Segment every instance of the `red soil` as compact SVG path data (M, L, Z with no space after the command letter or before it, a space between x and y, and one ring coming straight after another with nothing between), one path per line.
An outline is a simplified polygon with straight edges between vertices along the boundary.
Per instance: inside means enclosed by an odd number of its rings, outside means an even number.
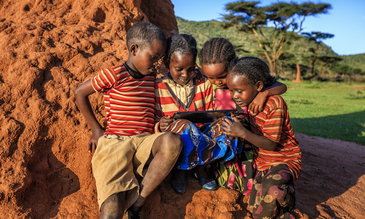
M126 59L125 34L129 27L139 20L148 20L157 25L168 35L172 31L177 32L177 26L173 10L173 6L169 0L77 0L56 0L18 1L2 0L0 4L0 165L0 218L99 218L96 196L95 183L92 175L90 162L92 155L87 152L87 145L91 132L75 104L74 89L81 83L105 67L117 64ZM335 140L328 140L297 134L303 150L303 172L296 184L298 215L303 218L359 218L365 214L364 205L364 196L365 148L356 144ZM236 192L222 189L212 192L201 190L196 180L190 179L188 191L185 195L175 195L166 179L150 197L145 205L144 214L150 218L249 218L250 213L246 209L247 198ZM104 109L101 94L94 94L90 99L97 118L102 125Z

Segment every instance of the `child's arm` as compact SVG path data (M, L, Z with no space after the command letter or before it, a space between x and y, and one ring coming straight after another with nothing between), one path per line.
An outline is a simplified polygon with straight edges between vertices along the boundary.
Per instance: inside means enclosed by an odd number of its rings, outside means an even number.
M96 119L91 107L90 102L88 98L89 95L94 93L95 91L92 86L91 79L85 82L76 88L74 92L76 98L76 102L81 112L85 118L88 124L91 128L93 133L91 138L88 144L88 151L91 152L96 149L97 145L98 139L103 135L104 131Z
M263 91L259 92L252 102L249 104L248 109L255 114L257 114L263 110L263 106L268 96L279 95L280 95L286 92L287 91L287 87L286 85L279 82L275 82L279 85L274 85Z
M237 118L233 117L234 121L228 120L230 119L225 118L223 122L223 134L224 134L228 135L226 136L239 137L246 140L256 146L265 150L272 151L276 149L277 145L277 143L271 140L266 137L255 134L252 132L243 127L241 123L239 122Z

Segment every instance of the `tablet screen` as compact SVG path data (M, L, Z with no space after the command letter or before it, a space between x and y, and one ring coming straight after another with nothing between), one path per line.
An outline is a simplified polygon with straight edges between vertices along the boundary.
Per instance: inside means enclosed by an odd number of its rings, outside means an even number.
M171 118L176 119L185 119L190 121L194 123L205 123L212 122L224 116L230 116L230 112L236 111L236 109L232 109L228 110L222 110L202 111L198 111L182 112L178 112L174 113L173 117Z

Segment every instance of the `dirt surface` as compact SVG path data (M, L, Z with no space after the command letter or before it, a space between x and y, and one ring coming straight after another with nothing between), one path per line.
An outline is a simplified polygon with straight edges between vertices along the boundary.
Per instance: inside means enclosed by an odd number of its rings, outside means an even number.
M365 212L365 146L351 142L307 136L303 134L295 134L300 143L303 154L303 171L296 183L297 199L297 206L301 212L307 213L310 218L364 218Z
M0 4L0 218L98 218L95 182L92 175L90 162L92 157L87 151L87 145L91 132L76 106L73 91L78 85L95 74L103 68L123 62L127 57L125 42L126 31L137 21L147 20L159 26L168 36L170 32L177 32L177 25L173 10L173 6L169 0L86 0L20 1L2 0ZM364 184L365 160L365 147L352 143L336 140L329 140L297 134L303 153L303 172L296 184L297 196L298 218L361 218L365 213L365 188ZM167 178L148 199L143 212L150 219L165 218L249 218L250 214L247 210L247 198L236 192L223 189L211 192L207 192L201 189L196 180L189 178L189 190L183 195L176 195L171 188ZM104 112L102 95L96 94L89 97L98 121L102 124Z
M298 133L295 134L299 141L303 154L303 171L295 184L297 203L295 213L296 218L327 218L331 219L340 218L346 219L353 218L360 219L365 215L365 146L350 142L340 140L326 139L318 137L313 137ZM160 218L164 215L168 218L184 218L251 218L250 213L247 209L248 197L243 196L237 192L221 188L212 192L201 190L197 181L190 177L188 182L189 186L187 193L182 195L178 195L171 189L167 179L151 196L145 208L145 215L149 218Z

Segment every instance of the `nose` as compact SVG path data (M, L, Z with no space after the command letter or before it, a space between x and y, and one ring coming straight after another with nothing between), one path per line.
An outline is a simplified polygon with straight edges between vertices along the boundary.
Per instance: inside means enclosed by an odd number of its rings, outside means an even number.
M236 92L232 92L234 93L231 93L232 98L236 100L237 98L238 100L238 93Z
M187 77L188 75L187 71L182 71L181 76L183 77Z
M214 84L219 85L221 85L221 81L219 80L214 80Z

